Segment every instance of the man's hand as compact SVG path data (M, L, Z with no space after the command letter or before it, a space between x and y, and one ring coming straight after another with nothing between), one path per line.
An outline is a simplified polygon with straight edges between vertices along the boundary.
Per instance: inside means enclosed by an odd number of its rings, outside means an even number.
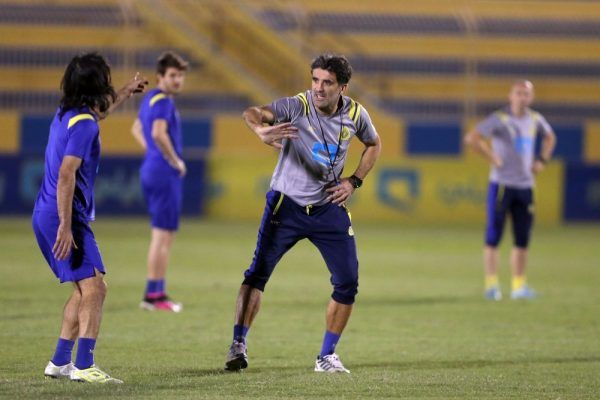
M296 133L299 130L289 122L280 124L271 126L263 126L256 128L255 132L259 137L262 142L266 144L274 147L279 149L284 148L280 141L285 138L290 139L295 139L298 137Z
M492 165L496 167L497 168L501 168L503 165L503 161L496 153L492 153L492 162L491 160Z
M327 199L333 203L341 206L345 204L347 200L351 197L355 189L348 179L349 178L343 178L339 184L329 188L325 191L330 194Z
M540 160L535 160L532 166L532 172L535 174L537 174L543 171L545 167L545 164Z
M182 159L178 159L176 163L175 168L179 171L179 175L180 177L184 177L186 175L187 171L186 165L184 161Z
M133 78L127 83L125 85L122 90L126 91L128 98L135 93L141 93L145 91L147 86L149 82L144 76L143 78L138 71Z
M55 258L60 261L66 259L70 254L72 248L77 249L72 233L70 223L68 227L67 225L61 223L58 228L56 240L52 250Z

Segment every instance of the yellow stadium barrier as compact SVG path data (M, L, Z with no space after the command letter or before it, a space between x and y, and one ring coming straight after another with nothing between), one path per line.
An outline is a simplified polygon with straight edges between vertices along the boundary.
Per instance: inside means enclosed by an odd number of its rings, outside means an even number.
M380 162L367 178L363 187L356 192L349 205L355 221L361 221L378 223L421 224L485 224L485 204L488 180L488 166L482 161L468 161L457 159L439 159L395 161L387 159ZM211 156L208 167L212 195L207 204L207 216L229 220L259 220L264 206L264 196L269 187L270 177L276 162L276 157L274 153L263 157L252 155L244 157ZM563 177L562 164L553 161L538 178L536 193L536 221L543 224L555 224L559 222L562 208ZM351 171L355 164L350 160L346 171Z
M0 112L0 153L17 153L20 143L20 115L15 112Z

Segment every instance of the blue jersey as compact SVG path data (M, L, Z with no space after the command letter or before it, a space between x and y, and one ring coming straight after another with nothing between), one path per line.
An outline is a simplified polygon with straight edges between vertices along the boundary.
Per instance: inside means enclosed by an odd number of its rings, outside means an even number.
M141 122L143 133L146 143L146 152L143 167L145 170L153 173L168 172L178 172L172 167L168 163L157 146L152 137L152 130L153 122L158 119L164 119L167 123L167 131L175 151L181 159L183 147L180 118L175 106L174 101L169 97L158 89L153 89L145 95L142 101L138 117Z
M82 221L94 220L95 214L93 190L99 164L100 150L99 128L95 117L86 106L80 109L72 109L65 112L61 118L59 109L56 113L51 124L45 155L45 167L43 181L35 203L34 211L40 211L58 213L57 204L57 188L59 176L59 172L64 156L68 155L78 157L83 161L76 173L76 179L72 205L72 217Z

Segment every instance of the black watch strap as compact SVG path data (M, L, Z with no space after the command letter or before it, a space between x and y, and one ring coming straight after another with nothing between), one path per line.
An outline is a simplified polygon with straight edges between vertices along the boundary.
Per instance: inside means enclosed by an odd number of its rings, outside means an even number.
M355 189L359 188L362 186L363 180L354 175L349 176L349 180L352 185Z

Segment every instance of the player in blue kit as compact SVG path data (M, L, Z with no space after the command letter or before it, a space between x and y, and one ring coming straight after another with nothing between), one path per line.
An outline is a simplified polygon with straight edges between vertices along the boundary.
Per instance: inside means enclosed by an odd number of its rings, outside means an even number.
M151 219L151 241L149 247L147 262L147 278L145 294L140 306L144 310L161 310L173 312L179 312L183 309L181 304L170 299L166 294L165 281L167 266L174 237L179 225L182 202L182 184L186 171L186 165L182 158L183 145L180 119L173 98L182 88L188 63L175 53L167 52L159 57L157 64L157 87L147 93L141 104L139 114L132 128L133 135L146 152L140 171L141 184Z
M93 353L100 326L103 304L106 293L106 285L103 279L105 268L89 222L94 220L94 185L100 157L99 127L97 122L134 93L143 91L147 83L138 74L118 92L114 91L111 82L110 67L102 56L96 53L88 53L73 58L66 68L61 85L63 95L51 125L45 155L44 177L35 204L32 220L33 229L43 256L60 282L73 282L73 292L64 307L61 330L55 353L45 370L45 376L55 378L69 377L73 381L104 383L123 383L113 378L95 366ZM75 365L71 360L71 352L78 337Z
M246 335L260 307L262 293L270 276L281 257L300 240L307 238L319 249L330 272L333 291L326 313L326 331L321 351L316 360L315 372L348 372L335 352L335 347L350 317L358 286L358 262L355 240L349 214L345 204L375 164L381 149L380 139L367 112L359 103L344 95L351 77L352 69L345 57L325 53L311 63L312 89L292 97L281 98L266 106L248 108L243 114L245 122L261 141L280 150L278 163L272 177L253 261L244 274L244 280L238 293L233 339L226 361L225 369L231 371L247 368ZM351 176L341 177L350 141L355 136L365 145L358 167Z
M485 297L491 300L500 300L502 296L498 280L497 272L499 261L498 245L502 237L507 212L511 215L514 244L511 254L512 280L511 299L533 299L537 294L527 285L525 272L528 254L528 247L534 216L534 176L543 170L546 163L550 161L556 142L555 134L545 118L539 113L529 108L534 98L534 88L531 82L524 80L513 83L509 95L509 106L493 113L477 125L465 138L465 142L483 155L492 164L487 202L487 222L484 252L485 286ZM540 155L535 156L536 135L542 135ZM487 144L486 139L491 139L492 147Z

